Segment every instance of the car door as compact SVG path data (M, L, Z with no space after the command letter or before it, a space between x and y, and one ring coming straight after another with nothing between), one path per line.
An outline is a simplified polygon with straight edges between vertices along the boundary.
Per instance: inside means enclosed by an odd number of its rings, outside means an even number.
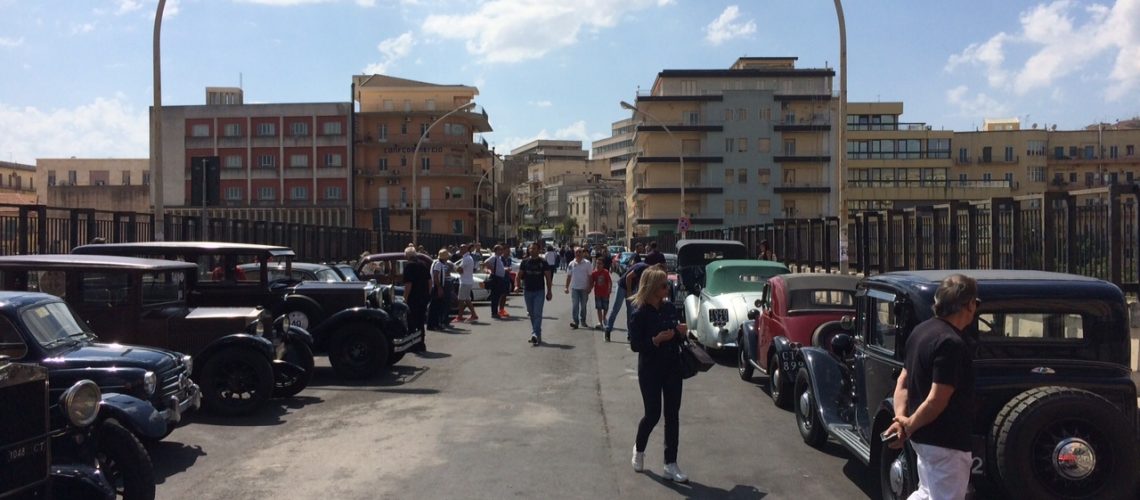
M856 343L855 363L857 391L865 396L865 404L858 405L856 418L862 430L871 430L871 419L884 399L892 397L897 379L903 367L901 348L899 341L901 327L897 311L900 306L899 296L888 290L872 288L866 291L859 307L856 327L859 333Z
M102 341L129 344L141 343L135 337L135 328L139 312L134 306L138 286L132 287L133 274L122 272L94 271L69 272L69 288L75 292L68 294L68 303Z

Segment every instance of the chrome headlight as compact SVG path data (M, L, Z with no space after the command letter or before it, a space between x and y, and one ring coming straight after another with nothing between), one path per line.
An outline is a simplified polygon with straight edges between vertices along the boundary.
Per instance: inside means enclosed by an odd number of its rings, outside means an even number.
M265 325L260 319L256 319L251 321L246 330L250 335L261 336L265 336Z
M69 421L77 427L85 427L93 423L97 416L101 397L101 392L98 386L90 380L81 380L70 387L61 395L60 403Z
M185 368L185 373L192 373L193 364L193 360L192 356L188 355L183 355L181 360Z
M146 371L143 377L143 385L144 391L147 397L153 396L157 386L157 378L154 372L150 371Z

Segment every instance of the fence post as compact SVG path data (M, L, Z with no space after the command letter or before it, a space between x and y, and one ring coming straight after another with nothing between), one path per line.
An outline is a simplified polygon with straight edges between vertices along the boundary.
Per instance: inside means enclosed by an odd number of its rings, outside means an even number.
M967 267L970 269L979 269L979 249L980 229L978 226L978 219L977 206L973 204L966 204L968 225L967 238ZM991 234L991 248L992 246L992 232Z
M1123 191L1123 186L1117 184L1109 185L1108 200L1108 233L1109 241L1108 268L1110 281L1119 286L1123 286L1122 273L1122 236L1121 195Z

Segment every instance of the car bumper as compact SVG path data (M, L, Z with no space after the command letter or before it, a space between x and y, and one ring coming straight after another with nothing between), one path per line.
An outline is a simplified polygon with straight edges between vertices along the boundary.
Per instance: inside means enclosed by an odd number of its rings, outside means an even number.
M201 404L201 391L197 384L190 382L184 391L186 397L180 401L178 396L170 395L166 402L166 408L158 412L168 424L176 424L180 422L184 413L191 410L197 410Z
M398 353L404 352L410 349L417 344L424 340L424 333L420 331L415 331L401 338L393 339L393 352Z
M701 344L706 347L719 349L726 348L735 348L738 346L737 341L737 329L726 326L724 327L712 326L701 330L696 339Z

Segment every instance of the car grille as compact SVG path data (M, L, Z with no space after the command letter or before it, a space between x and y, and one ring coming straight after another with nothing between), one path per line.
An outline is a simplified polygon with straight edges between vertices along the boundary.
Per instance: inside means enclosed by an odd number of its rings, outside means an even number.
M0 401L4 402L5 411L0 412L0 496L45 481L48 473L48 452L49 444L47 430L47 380L34 380L0 388Z
M709 322L715 324L723 325L728 323L728 309L711 309L708 311L709 317Z
M179 401L183 401L189 397L187 393L190 383L189 375L185 371L185 365L180 362L176 367L162 373L159 377L159 386L156 392L156 399L153 403L159 411L166 408L170 396L176 396Z

